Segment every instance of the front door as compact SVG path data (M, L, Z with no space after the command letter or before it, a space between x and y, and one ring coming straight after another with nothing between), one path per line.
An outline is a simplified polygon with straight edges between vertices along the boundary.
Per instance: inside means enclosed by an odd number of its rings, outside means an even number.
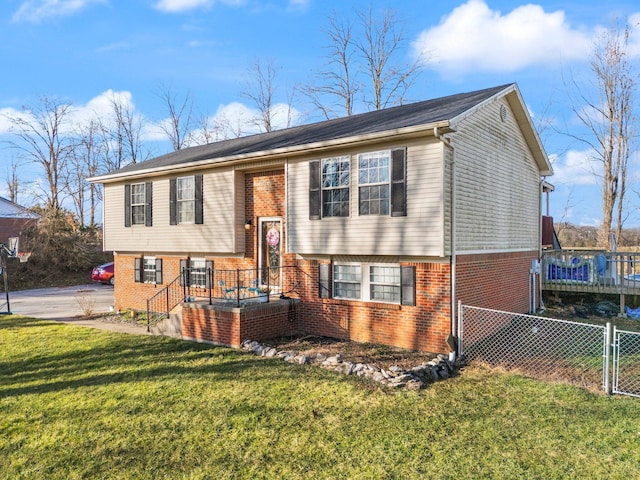
M281 217L261 217L259 220L259 261L260 281L262 285L269 285L271 289L271 293L276 293L281 292L282 286L282 280L281 259L282 251L281 247L282 243L282 221Z

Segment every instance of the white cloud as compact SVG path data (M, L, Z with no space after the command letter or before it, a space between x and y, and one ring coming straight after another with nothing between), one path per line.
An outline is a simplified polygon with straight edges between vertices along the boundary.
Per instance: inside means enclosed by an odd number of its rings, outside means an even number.
M553 165L554 174L549 180L555 184L578 185L594 185L598 183L598 179L596 175L594 160L594 153L588 150L584 151L569 150L562 158L555 154L550 155L550 159Z
M289 0L289 9L291 10L298 11L302 11L306 10L309 6L310 2L310 0Z
M176 13L202 8L206 9L211 7L216 3L220 3L232 6L237 6L245 4L245 0L160 0L155 4L155 8L161 11L169 13Z
M23 2L14 14L12 18L13 22L27 22L38 23L49 18L66 16L71 15L93 4L106 4L108 0L28 0Z
M574 28L567 22L563 11L547 12L539 5L529 4L518 7L505 14L490 9L484 0L471 0L456 8L441 20L440 24L421 33L413 45L416 53L430 59L428 67L446 73L459 74L467 72L511 72L530 66L543 66L562 61L587 58L592 46L592 33Z

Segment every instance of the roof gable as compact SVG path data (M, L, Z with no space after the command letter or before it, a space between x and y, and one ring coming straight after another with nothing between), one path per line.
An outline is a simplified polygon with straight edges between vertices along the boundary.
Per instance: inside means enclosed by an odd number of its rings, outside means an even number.
M39 215L7 199L0 197L0 218L32 219L36 219L39 218Z

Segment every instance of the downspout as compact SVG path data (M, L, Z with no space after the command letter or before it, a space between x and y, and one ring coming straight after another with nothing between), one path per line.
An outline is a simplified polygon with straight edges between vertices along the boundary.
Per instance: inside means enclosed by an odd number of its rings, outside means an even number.
M542 233L543 229L542 220L543 209L542 204L544 196L544 189L545 177L541 177L539 185L539 220L538 243L538 259L537 270L533 275L535 283L535 275L538 274L538 301L533 303L533 312L543 311L545 310L544 303L542 299L543 292L542 285L542 254L543 256L542 247ZM548 195L547 193L546 202L546 215L549 216L549 210ZM534 286L534 292L535 290L535 284Z
M456 321L457 317L456 312L457 307L456 296L456 220L455 210L456 190L455 153L454 148L450 141L441 135L437 127L434 127L434 136L450 150L451 156L451 169L450 173L451 177L450 206L450 253L451 257L450 264L451 271L450 276L450 288L451 296L450 300L451 334L454 338L457 338L457 326Z

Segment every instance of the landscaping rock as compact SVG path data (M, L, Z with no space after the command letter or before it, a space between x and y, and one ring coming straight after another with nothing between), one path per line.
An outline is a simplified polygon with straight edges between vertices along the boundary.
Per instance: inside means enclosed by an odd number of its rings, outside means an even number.
M356 375L373 381L390 388L397 389L404 388L408 390L418 390L424 387L425 382L446 379L455 374L458 363L453 364L446 355L440 354L431 360L405 370L397 365L392 365L386 370L376 365L368 363L356 363L343 360L342 355L338 354L328 357L319 353L310 355L289 350L285 351L278 351L275 347L263 346L258 342L245 339L239 347L243 350L252 352L256 355L271 358L280 358L289 363L296 363L301 365L314 364L347 375Z

